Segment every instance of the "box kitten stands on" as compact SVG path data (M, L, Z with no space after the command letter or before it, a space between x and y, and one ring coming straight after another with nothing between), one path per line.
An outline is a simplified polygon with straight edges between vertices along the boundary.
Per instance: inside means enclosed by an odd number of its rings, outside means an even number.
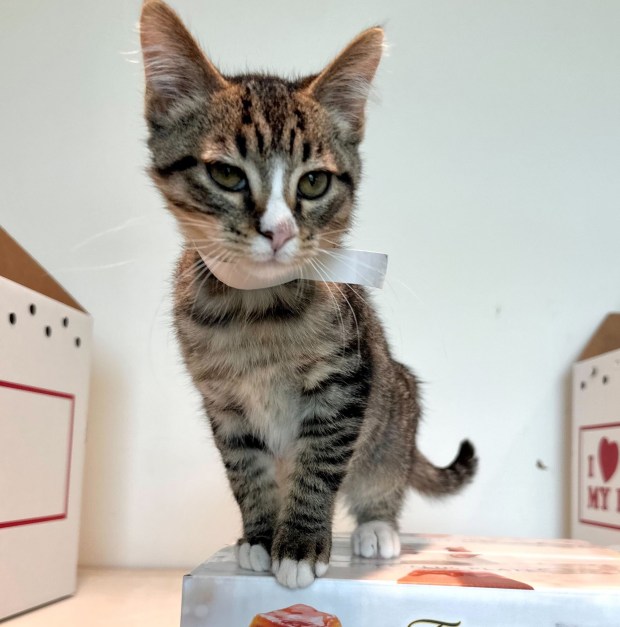
M0 620L69 595L75 591L78 548L78 534L88 392L90 374L91 318L71 296L0 227Z
M306 589L293 590L281 587L270 574L244 571L237 566L233 548L225 548L185 577L181 627L414 627L620 627L620 553L577 540L537 540L456 536L401 534L402 554L393 560L377 561L352 556L348 537L335 536L329 571Z

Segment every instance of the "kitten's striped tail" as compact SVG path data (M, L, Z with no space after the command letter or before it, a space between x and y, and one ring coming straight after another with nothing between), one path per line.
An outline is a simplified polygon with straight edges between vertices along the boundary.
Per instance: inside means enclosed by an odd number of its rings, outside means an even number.
M457 456L451 464L442 468L435 466L418 451L410 474L410 484L421 493L427 496L439 497L454 494L471 481L475 474L478 464L478 459L475 454L475 450L471 442L464 440L461 444Z

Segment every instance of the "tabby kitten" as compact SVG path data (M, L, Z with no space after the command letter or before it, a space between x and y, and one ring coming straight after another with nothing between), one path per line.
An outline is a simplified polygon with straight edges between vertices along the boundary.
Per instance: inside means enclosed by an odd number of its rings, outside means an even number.
M280 583L291 588L306 586L326 572L330 556L332 520L337 495L342 495L358 525L352 537L353 553L370 558L392 558L401 552L396 522L408 487L430 496L454 494L473 477L477 463L472 445L464 440L457 457L447 468L435 468L415 447L420 412L416 377L391 357L382 328L363 288L301 280L266 289L241 291L217 281L197 252L244 265L290 264L313 259L320 249L339 247L351 223L356 189L360 181L359 145L363 137L365 101L383 50L383 30L373 27L360 34L320 74L291 80L262 74L223 76L206 57L173 11L160 0L145 3L141 18L141 38L146 78L146 116L152 160L151 174L186 239L175 280L175 323L184 358L201 398L243 519L243 536L238 543L238 560L242 568L273 572Z

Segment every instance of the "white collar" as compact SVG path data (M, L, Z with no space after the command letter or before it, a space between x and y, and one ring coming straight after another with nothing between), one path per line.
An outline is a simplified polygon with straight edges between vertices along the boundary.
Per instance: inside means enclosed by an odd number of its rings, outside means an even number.
M262 289L286 283L297 279L354 284L378 288L382 287L387 268L387 254L345 249L321 250L312 261L297 265L287 265L276 262L259 263L241 262L235 263L222 261L200 254L210 271L221 281L231 287L244 290Z

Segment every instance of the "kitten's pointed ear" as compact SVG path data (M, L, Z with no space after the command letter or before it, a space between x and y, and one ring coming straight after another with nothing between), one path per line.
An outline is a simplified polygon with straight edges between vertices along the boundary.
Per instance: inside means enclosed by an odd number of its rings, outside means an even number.
M166 4L159 0L146 0L143 5L140 22L140 35L144 64L146 83L146 116L166 114L170 108L181 100L199 97L207 97L212 93L226 86L227 82L203 53L197 43L185 27L175 12Z
M381 27L373 27L361 33L309 84L309 92L328 110L343 129L353 134L358 140L362 139L364 124L364 112L373 79L384 49L384 33Z

